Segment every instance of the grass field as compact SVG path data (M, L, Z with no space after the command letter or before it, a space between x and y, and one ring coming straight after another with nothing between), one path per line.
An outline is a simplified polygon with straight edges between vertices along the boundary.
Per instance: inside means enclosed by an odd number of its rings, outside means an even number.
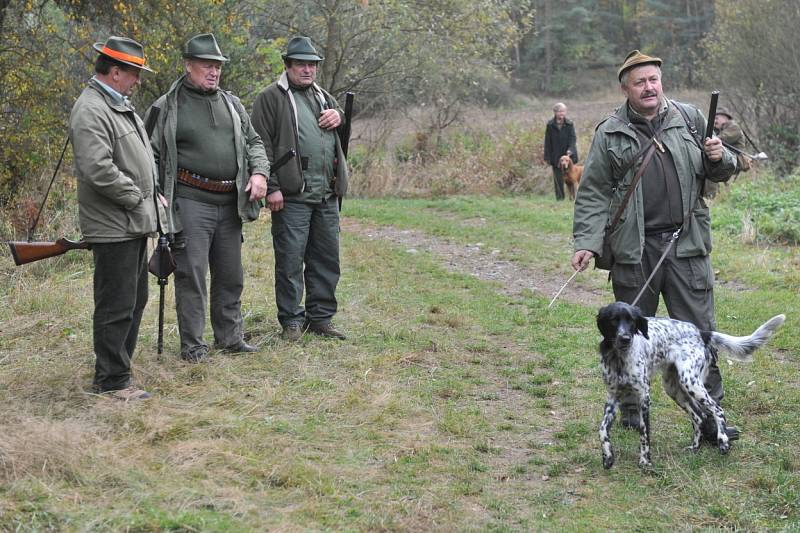
M293 346L279 339L273 299L272 257L268 217L246 227L246 283L243 306L247 331L261 352L236 357L215 353L207 364L192 365L179 361L172 288L168 290L166 349L162 357L155 354L157 291L154 279L134 365L137 382L155 395L152 401L128 405L87 393L93 372L91 344L91 255L79 252L20 268L3 254L0 321L0 531L366 531L685 530L700 529L797 530L800 526L800 377L797 294L800 287L797 249L743 246L735 236L717 237L714 261L718 270L717 313L720 330L745 335L773 314L787 313L786 325L750 366L722 362L728 419L744 432L727 457L706 446L697 455L684 450L690 439L690 423L656 384L652 414L654 471L645 473L637 467L638 435L616 429L617 463L610 472L602 469L597 434L604 394L597 366L596 305L560 301L548 311L549 294L501 292L499 285L449 270L437 254L412 251L355 233L342 233L343 272L337 321L350 335L344 343L308 337ZM504 259L562 280L568 274L570 206L544 197L456 197L443 200L347 200L344 213L359 223L420 230L454 244L484 243ZM601 274L575 279L590 287L602 286Z

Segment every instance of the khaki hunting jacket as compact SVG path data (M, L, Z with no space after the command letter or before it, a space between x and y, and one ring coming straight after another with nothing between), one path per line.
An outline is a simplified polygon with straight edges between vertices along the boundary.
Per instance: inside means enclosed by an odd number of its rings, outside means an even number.
M598 125L586 161L574 209L573 232L575 250L589 250L600 256L606 224L618 209L638 166L628 164L640 149L638 137L629 123L627 102L616 112L622 120L607 118ZM661 135L662 142L672 155L679 179L685 224L676 246L676 252L679 257L705 256L712 250L709 210L701 196L701 190L704 178L716 182L727 181L736 169L733 153L725 149L721 162L713 163L706 161L701 150L674 103L670 101L665 127ZM615 261L622 264L640 264L645 237L642 190L640 182L610 239ZM706 120L700 111L691 105L677 104L682 106L696 129L702 135L706 127ZM625 166L629 169L622 175Z
M142 122L131 105L115 103L111 96L92 79L73 106L69 121L69 137L73 147L75 169L78 185L79 223L84 239L91 243L121 242L153 234L158 227L155 198L157 176L152 153Z
M264 140L265 148L270 161L274 161L293 148L297 155L271 175L268 184L268 195L279 190L286 196L297 195L303 192L305 185L301 163L301 155L298 147L299 141L297 109L289 84L287 75L284 71L279 80L266 87L257 97L254 104L252 118L254 127ZM348 186L348 172L345 158L338 135L335 135L337 162L333 187L335 193L339 198L346 194ZM336 109L340 116L344 126L344 115L333 96L314 83L313 88L318 98L325 101L328 108Z
M177 99L185 74L174 82L167 93L158 98L147 111L144 121L150 134L150 140L158 169L160 187L170 207L167 219L167 228L169 233L178 233L183 229L175 199L178 165L178 157L176 141L177 121ZM269 163L260 137L253 128L249 116L237 97L221 89L220 93L227 104L235 125L239 124L240 128L234 128L234 142L238 167L236 180L238 213L243 222L255 221L258 217L261 206L261 201L251 202L245 189L251 175L257 173L269 176Z

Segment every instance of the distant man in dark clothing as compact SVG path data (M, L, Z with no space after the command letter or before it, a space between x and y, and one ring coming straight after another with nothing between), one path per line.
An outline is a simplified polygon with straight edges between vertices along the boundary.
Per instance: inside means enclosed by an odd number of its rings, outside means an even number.
M322 336L345 339L345 335L334 327L331 321L337 311L336 289L340 274L339 243L339 217L337 199L346 193L348 176L346 163L336 130L342 123L344 115L333 97L315 83L318 64L322 60L308 37L295 37L288 42L287 52L283 55L285 70L279 80L268 86L257 96L253 110L253 125L263 138L269 159L273 162L291 149L296 150L296 157L275 171L269 178L267 201L272 214L272 232L275 262L275 288L278 317L285 339L296 342L306 330ZM301 304L305 290L305 307Z
M566 118L567 108L564 103L558 103L553 106L554 117L547 122L544 144L544 160L552 166L556 200L565 200L564 183L561 169L559 165L559 159L564 155L569 155L573 162L577 164L578 158L575 129L573 122Z
M145 119L158 164L161 186L170 206L168 221L169 231L176 234L173 249L177 267L175 274L176 310L181 341L180 356L188 362L200 362L208 356L209 348L204 339L206 299L206 274L211 271L210 310L215 346L229 352L252 352L258 349L244 341L241 302L244 280L241 255L243 238L241 224L258 219L261 199L265 197L269 164L262 142L238 98L219 88L222 65L229 60L221 52L213 34L199 34L186 42L184 54L186 73L173 83L169 91L152 105Z
M699 132L706 132L706 121L701 112L693 106L672 101L664 96L661 83L661 59L633 50L617 72L626 99L622 106L598 125L585 165L574 209L573 233L575 252L571 262L575 270L584 270L592 258L602 253L606 225L621 204L643 159L642 150L649 150L652 154L610 240L614 261L611 271L612 288L617 301L632 303L657 265L672 236L678 231L678 237L637 304L645 316L654 316L662 296L671 318L689 322L706 331L716 330L713 289L714 275L709 256L712 244L709 210L701 196L703 181L727 181L735 170L735 159L718 138L695 139L687 124ZM723 395L722 378L714 356L704 385L712 398L721 403ZM639 428L637 402L632 394L620 406L622 425ZM702 428L704 440L717 444L717 428L712 417L707 417ZM738 431L731 427L727 432L730 439L738 438Z
M96 43L93 48L99 53L95 65L95 75L74 104L69 121L69 137L73 146L75 169L78 185L79 223L85 240L91 244L94 261L94 284L93 345L96 358L93 390L127 401L148 399L151 394L133 385L131 362L137 342L139 327L148 296L147 265L147 237L157 231L158 219L155 197L157 175L153 157L143 124L128 100L139 83L141 70L153 71L146 67L142 44L130 39L110 36L105 43Z

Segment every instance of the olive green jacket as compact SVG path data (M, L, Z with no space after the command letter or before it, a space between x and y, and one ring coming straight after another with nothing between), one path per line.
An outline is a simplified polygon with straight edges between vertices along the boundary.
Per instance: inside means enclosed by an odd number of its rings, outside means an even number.
M131 106L116 102L96 81L91 80L73 106L69 121L69 137L73 145L74 161L78 185L79 223L85 241L92 243L120 242L156 233L158 221L154 194L156 190L156 171L152 154L142 122Z
M183 228L176 207L175 199L178 165L178 157L176 141L177 121L177 97L185 75L174 82L167 93L158 98L147 111L144 121L150 134L150 140L158 169L160 187L170 207L167 219L168 233L179 233ZM234 128L234 142L238 167L238 171L236 179L238 212L243 223L258 219L261 201L249 201L249 192L244 191L251 175L258 173L269 177L269 163L260 137L253 128L249 116L237 97L220 88L220 93L227 104L235 125L239 124L240 128Z
M293 148L298 156L288 162L271 175L268 184L268 195L278 190L288 197L299 195L305 190L305 184L298 145L299 141L297 111L296 103L289 87L288 77L284 71L279 80L266 87L257 97L254 104L252 118L254 127L264 140L265 148L270 161L274 161ZM336 147L337 161L333 190L338 197L342 197L346 194L348 186L348 172L345 158L338 135L336 135ZM318 98L326 103L327 107L336 110L340 115L343 126L345 118L335 99L315 83L313 89Z
M745 138L741 128L732 118L722 125L717 134L722 141L742 151L746 150ZM751 167L750 161L744 155L737 155L737 172L742 171L748 171Z
M573 233L575 250L589 250L600 256L603 247L603 239L606 226L619 207L636 171L638 165L628 165L640 149L639 138L629 123L627 102L616 112L622 121L609 117L598 125L585 165L574 208ZM713 182L727 181L736 169L733 153L725 149L721 162L713 163L708 162L674 103L670 102L661 139L665 148L669 150L675 163L680 185L685 224L676 246L676 252L679 257L705 256L712 250L709 210L701 196L704 176ZM615 262L625 264L640 264L645 237L642 190L640 183L630 200L615 230L609 238ZM687 113L690 121L701 135L705 132L706 121L701 112L692 106L680 104Z

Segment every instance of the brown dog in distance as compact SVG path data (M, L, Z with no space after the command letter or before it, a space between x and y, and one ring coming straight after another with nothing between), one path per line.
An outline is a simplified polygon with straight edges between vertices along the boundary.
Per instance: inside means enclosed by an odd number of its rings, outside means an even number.
M577 189L579 185L583 170L583 165L575 165L569 155L563 155L559 160L559 168L561 169L564 182L566 184L571 200L574 201L576 196Z

